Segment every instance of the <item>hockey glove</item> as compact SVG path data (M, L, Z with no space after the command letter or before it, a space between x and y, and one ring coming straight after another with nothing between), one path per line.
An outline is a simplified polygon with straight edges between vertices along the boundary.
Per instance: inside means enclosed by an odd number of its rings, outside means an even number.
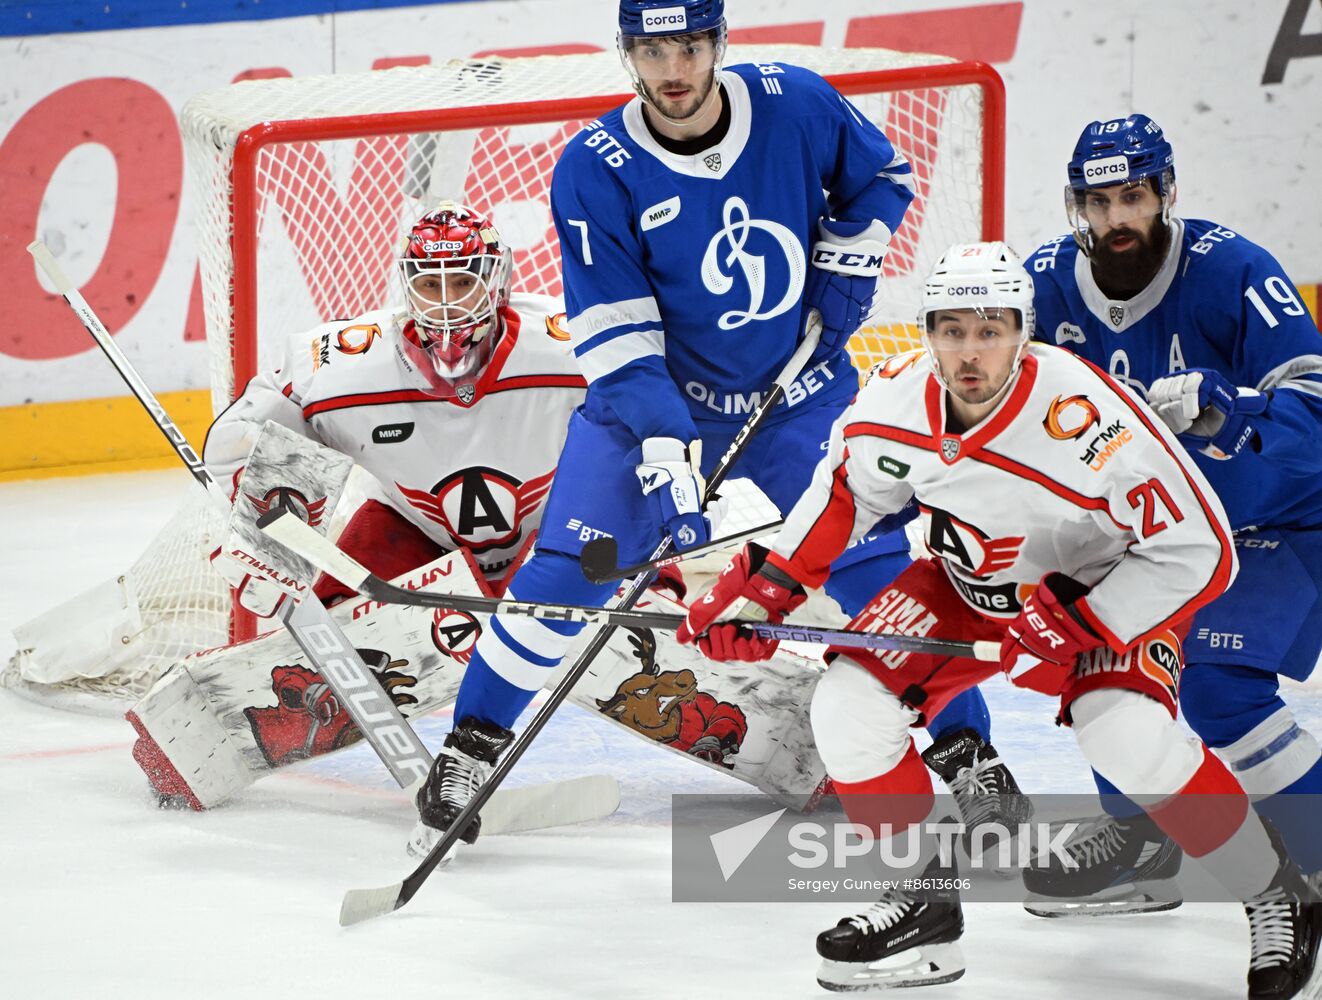
M823 218L818 224L819 238L812 248L811 263L805 282L803 301L805 312L815 308L822 317L821 345L834 349L844 346L869 315L891 235L886 226L878 221L866 225Z
M1103 640L1086 627L1069 608L1070 604L1087 593L1087 588L1063 574L1051 573L1044 577L1035 590L1024 602L1019 616L1010 624L1000 650L1001 666L1013 684L1053 696L1059 695L1072 675L1078 658L1082 653L1103 646Z
M1188 448L1218 459L1235 457L1254 437L1254 428L1248 418L1265 412L1270 397L1253 389L1235 386L1213 369L1194 368L1153 381L1148 393L1148 402L1164 423L1174 431Z
M720 661L736 660L750 662L770 659L779 642L762 638L738 626L738 619L777 623L806 600L806 593L799 583L775 567L766 563L767 549L749 542L726 567L710 590L692 605L684 622L677 631L676 637L681 644L694 643L708 658Z
M291 597L290 592L264 576L259 567L243 558L244 552L229 546L221 546L210 555L211 567L234 588L236 598L241 606L259 618L270 618L275 616L287 598Z
M712 523L703 513L701 505L705 485L700 473L701 441L696 441L687 446L676 438L650 437L642 442L642 463L635 468L643 494L653 498L658 518L668 531L676 549L680 551L704 544L712 537Z

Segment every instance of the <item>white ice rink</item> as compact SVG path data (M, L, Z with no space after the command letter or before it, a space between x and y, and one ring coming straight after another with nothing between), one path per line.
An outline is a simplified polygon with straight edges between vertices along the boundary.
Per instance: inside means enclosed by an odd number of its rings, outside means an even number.
M725 905L670 903L669 793L743 788L735 781L636 738L572 706L564 708L513 773L511 783L597 772L614 773L624 790L620 812L603 822L545 832L485 838L431 880L403 911L346 931L336 924L343 890L393 883L412 869L402 850L414 813L366 746L284 770L209 814L159 811L129 753L133 733L126 721L55 711L0 692L0 998L354 998L664 998L817 997L813 935L845 914L839 904ZM1242 998L1249 942L1242 910L1231 904L1188 905L1169 914L1095 921L1042 921L1009 904L968 904L963 945L969 972L957 983L920 990L922 1000ZM0 660L13 653L12 627L92 584L123 571L194 483L181 471L0 484ZM1084 791L1092 786L1071 738L1053 726L1050 702L993 681L985 687L993 712L993 740L1027 791ZM1322 729L1322 693L1295 689L1290 696L1303 724ZM444 712L420 722L423 737L434 748L450 724Z

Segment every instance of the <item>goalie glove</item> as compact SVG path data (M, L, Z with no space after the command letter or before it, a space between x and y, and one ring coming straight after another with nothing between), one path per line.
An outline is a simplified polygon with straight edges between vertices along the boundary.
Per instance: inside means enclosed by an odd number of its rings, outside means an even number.
M667 529L676 549L680 551L704 544L713 536L714 525L701 509L704 482L700 473L701 441L695 441L688 445L675 438L651 437L642 441L642 461L635 469L643 495L653 498L655 512L659 520Z
M1148 403L1161 419L1190 449L1218 459L1232 458L1251 442L1256 433L1249 418L1265 411L1270 397L1253 389L1235 386L1217 371L1203 368L1194 368L1153 381L1148 393Z
M807 599L804 587L780 569L766 563L767 549L750 542L726 567L710 590L692 605L675 636L681 644L695 643L707 657L714 660L754 662L769 659L778 648L778 640L765 639L738 626L738 619L778 623Z
M1061 573L1049 573L1024 602L1019 616L1009 625L1000 650L1001 667L1014 685L1054 696L1059 695L1072 675L1078 658L1083 653L1104 645L1103 640L1086 627L1070 609L1069 605L1086 594L1089 589Z
M822 319L821 344L832 349L843 347L869 315L891 236L890 230L878 220L867 224L845 222L824 218L818 222L819 239L812 247L810 268L806 277L803 301L805 312L816 308Z

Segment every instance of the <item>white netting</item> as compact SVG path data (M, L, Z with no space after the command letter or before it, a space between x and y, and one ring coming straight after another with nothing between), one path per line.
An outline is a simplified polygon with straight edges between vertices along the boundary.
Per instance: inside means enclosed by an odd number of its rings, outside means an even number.
M559 264L549 205L551 170L565 142L588 120L624 100L626 80L614 52L521 59L458 60L439 66L397 68L360 74L247 81L201 95L187 103L180 118L197 212L197 234L215 408L227 406L235 386L271 360L284 335L385 305L398 294L391 261L411 221L442 198L455 198L492 217L515 251L515 288L528 292L560 294ZM946 85L934 78L953 61L931 55L795 46L733 46L726 63L785 61L835 78L861 112L880 126L913 165L918 195L892 245L874 324L850 342L860 368L917 343L913 325L922 279L947 245L983 236L984 90L975 84ZM223 598L200 550L174 536L168 545L154 545L133 572L140 593L166 589L191 610L199 593ZM144 645L137 670L149 680L187 649L171 629L169 641ZM770 505L738 490L730 531L776 517ZM214 645L225 638L212 618L199 616L195 647Z

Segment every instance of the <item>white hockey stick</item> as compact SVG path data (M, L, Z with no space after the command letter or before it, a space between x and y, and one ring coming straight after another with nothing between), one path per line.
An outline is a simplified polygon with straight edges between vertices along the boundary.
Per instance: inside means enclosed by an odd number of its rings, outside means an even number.
M684 615L619 608L518 601L512 598L492 598L411 590L391 584L375 575L304 522L293 510L275 509L259 517L256 523L265 534L336 579L378 602L470 612L515 614L544 619L674 631L685 621ZM891 650L999 661L999 643L990 641L961 641L886 633L863 632L799 624L776 624L741 620L740 625L766 639L845 647Z
M368 666L320 602L312 597L282 612L284 624L333 691L402 789L427 776L433 758ZM42 242L34 241L26 248L75 313L180 457L196 481L205 489L216 507L228 514L231 502L180 430ZM566 805L564 814L580 816L566 822L577 822L612 813L620 800L614 777L600 775L594 788L569 782L551 784L571 786L567 791L580 793L581 801ZM555 816L544 800L525 792L519 799L525 803L524 815L518 816L515 802L502 808L507 823L518 829L535 828L538 814ZM603 813L597 811L611 801L612 791L602 781L614 785L613 804Z

